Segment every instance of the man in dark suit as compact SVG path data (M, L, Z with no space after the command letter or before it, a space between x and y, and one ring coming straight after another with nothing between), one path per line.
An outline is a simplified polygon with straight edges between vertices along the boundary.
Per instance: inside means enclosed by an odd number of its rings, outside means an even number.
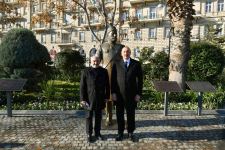
M122 59L119 61L114 63L112 70L111 85L112 83L111 90L112 94L112 98L115 103L116 107L116 112L118 127L118 136L116 137L116 141L122 141L123 139L123 135L125 127L124 112L124 110L126 110L127 118L127 126L128 136L132 141L136 140L133 133L135 129L135 109L137 105L137 104L140 100L140 96L142 95L143 79L143 75L141 65L138 61L135 60L130 58L131 52L130 48L126 46L121 50Z
M95 55L91 57L91 67L89 67L83 70L81 75L80 86L80 96L81 104L86 107L87 112L86 113L86 132L88 136L87 140L89 141L87 142L91 142L95 139L92 138L93 122L92 124L93 113L95 113L95 124L94 128L95 134L95 138L98 140L103 140L101 133L100 135L101 126L102 114L102 110L103 108L104 110L106 101L108 100L110 95L109 80L108 74L107 70L99 66L100 62L100 59L98 55Z

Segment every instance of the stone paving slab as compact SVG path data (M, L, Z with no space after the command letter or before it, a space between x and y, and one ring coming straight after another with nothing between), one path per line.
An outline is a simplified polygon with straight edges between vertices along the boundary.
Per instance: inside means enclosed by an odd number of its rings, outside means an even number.
M106 140L104 141L96 141L93 143L86 142L85 126L84 111L13 111L13 117L7 117L5 111L0 111L0 149L3 150L60 150L98 149L141 150L225 150L225 110L215 110L213 111L204 111L202 116L197 116L195 112L191 111L170 111L169 116L163 116L162 111L137 111L136 120L136 129L135 134L138 139L138 142L131 142L126 137L127 135L125 131L125 140L119 142L115 140L117 132L116 128L104 128L101 133Z

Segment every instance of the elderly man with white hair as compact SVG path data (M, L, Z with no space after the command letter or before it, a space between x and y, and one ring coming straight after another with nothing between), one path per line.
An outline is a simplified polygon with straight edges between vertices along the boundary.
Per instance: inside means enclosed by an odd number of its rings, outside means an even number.
M93 142L96 138L96 140L103 140L103 138L100 132L101 129L102 111L105 107L106 101L109 99L110 95L109 79L107 70L101 67L100 64L100 56L96 54L92 56L91 57L91 67L88 67L83 70L82 69L80 84L80 100L82 105L87 107L86 108L86 131L88 138L87 137L88 142ZM93 114L95 114L95 124L94 129L95 135L95 139L92 136L93 130Z

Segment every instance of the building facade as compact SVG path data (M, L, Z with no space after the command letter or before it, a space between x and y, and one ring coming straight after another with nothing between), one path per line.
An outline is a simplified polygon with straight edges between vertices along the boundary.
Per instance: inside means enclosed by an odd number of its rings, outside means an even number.
M12 9L12 12L7 13L0 10L0 36L2 37L11 29L20 27L29 29L33 31L40 43L46 46L48 50L54 54L68 48L76 50L80 50L81 53L85 53L88 58L89 50L95 46L98 47L98 42L89 30L88 25L87 18L82 8L78 8L71 0L4 0ZM117 4L116 15L116 20L121 23L117 26L119 34L124 36L119 37L119 40L122 44L127 45L132 49L132 57L138 57L140 50L144 47L153 47L155 51L168 51L169 47L170 27L171 27L167 12L166 0L116 0ZM194 0L194 8L196 11L192 32L191 41L197 41L204 38L207 33L209 25L213 26L214 28L219 29L218 36L224 35L224 25L225 15L224 0ZM99 39L103 38L103 29L102 18L94 10L99 4L97 0L91 0L86 4L89 11L93 12L90 18L90 23ZM114 0L105 0L105 7L112 10L113 6ZM3 18L11 18L7 23Z

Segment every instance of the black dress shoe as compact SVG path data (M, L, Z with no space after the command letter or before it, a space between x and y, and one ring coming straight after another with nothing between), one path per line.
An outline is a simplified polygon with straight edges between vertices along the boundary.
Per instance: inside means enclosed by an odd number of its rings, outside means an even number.
M94 140L92 136L93 135L88 135L87 138L87 142L93 142Z
M103 136L100 134L96 135L95 136L96 140L104 140Z
M123 139L123 135L122 134L118 134L116 138L116 141L122 141Z
M134 142L136 141L136 139L133 133L128 133L128 139L129 139Z

